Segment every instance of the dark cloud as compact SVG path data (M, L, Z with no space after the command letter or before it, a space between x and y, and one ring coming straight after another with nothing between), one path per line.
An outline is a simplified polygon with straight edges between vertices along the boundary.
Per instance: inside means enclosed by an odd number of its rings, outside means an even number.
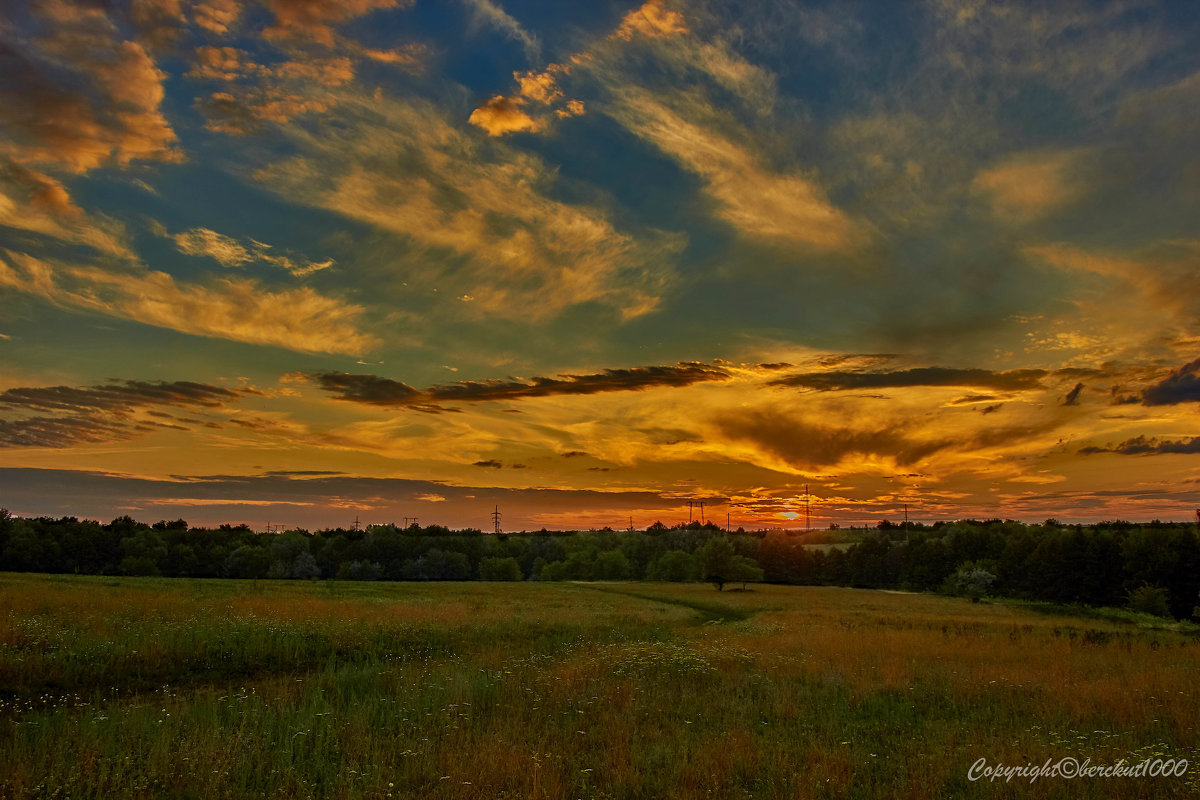
M250 388L234 389L186 381L127 381L84 387L16 387L0 393L0 408L57 414L53 416L36 416L0 421L0 447L66 447L72 445L126 440L141 432L163 429L189 430L182 426L168 423L138 424L132 420L132 411L147 408L146 414L169 419L174 417L150 407L161 406L219 408L244 396L261 394Z
M1144 390L1140 396L1144 405L1167 405L1200 401L1200 358L1174 371L1162 381Z
M748 440L793 465L805 467L830 466L851 454L893 456L900 464L909 464L950 445L950 441L914 442L894 428L857 429L818 426L791 419L779 414L760 410L725 413L714 420L724 434L736 439Z
M454 486L433 481L341 475L304 475L282 474L174 476L168 479L154 479L87 471L0 467L0 494L11 511L19 516L62 515L109 519L128 513L147 521L182 517L195 524L211 525L228 522L283 523L312 529L338 525L349 526L357 512L368 523L397 522L421 506L432 493L446 499L436 504L436 517L422 513L422 523L491 528L491 511L498 503L513 529L542 527L522 514L578 512L580 508L612 509L614 527L626 513L649 508L673 509L678 502L657 492L639 491L620 492L540 488L518 489L483 486Z
M473 462L473 466L479 467L500 469L504 466L501 462L494 460L485 460L481 461Z
M984 407L980 409L980 414L987 415L993 413L999 410L1004 406L1001 402L996 404L990 405Z
M1078 405L1078 399L1084 388L1084 384L1081 382L1075 385L1074 387L1065 397L1062 404L1064 406L1074 406Z
M616 391L633 391L659 387L681 387L701 382L725 380L731 377L726 370L710 365L698 363L682 363L672 366L656 366L615 369L584 375L566 375L555 378L537 377L524 380L499 380L465 381L418 390L402 382L367 374L331 373L308 374L322 389L335 395L335 399L382 406L424 407L433 410L443 410L432 404L440 402L478 402L564 395L585 395Z
M950 405L966 405L992 401L997 399L996 395L984 394L975 394L961 397L951 401Z
M980 369L957 369L937 367L924 367L890 372L847 372L837 371L814 373L803 373L784 377L771 381L772 385L803 387L823 391L890 388L921 386L970 386L1001 390L1015 390L1037 388L1041 385L1040 380L1047 375L1046 371L1037 369L996 372Z
M418 390L402 382L367 374L355 374L332 372L313 374L306 376L316 381L321 389L335 395L335 399L374 405L391 406L402 406L416 404L428 397Z
M79 444L105 443L130 439L137 435L136 427L122 422L106 420L96 415L81 414L62 417L41 416L17 420L0 420L0 447L21 447L62 448Z
M167 382L126 380L109 384L84 387L57 386L12 388L0 393L0 406L11 408L25 408L42 411L110 411L157 405L217 407L247 395L260 393L252 389L235 389L186 381Z
M1085 455L1104 453L1112 453L1126 455L1183 454L1200 454L1200 436L1182 440L1163 440L1138 436L1113 446L1103 447L1091 446L1080 449L1079 453Z

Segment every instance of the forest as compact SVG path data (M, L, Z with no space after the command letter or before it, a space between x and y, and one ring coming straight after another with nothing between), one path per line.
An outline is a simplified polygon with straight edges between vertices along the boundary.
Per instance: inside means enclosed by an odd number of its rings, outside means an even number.
M0 510L0 571L144 576L314 580L455 581L588 580L712 581L717 587L761 581L782 584L839 586L957 594L977 600L989 595L1070 604L1122 607L1178 619L1192 617L1200 600L1200 535L1195 524L1115 521L1087 525L1033 524L997 519L901 525L884 520L871 530L812 532L724 530L712 524L653 525L642 531L549 531L497 534L432 526L371 526L364 530L344 529L259 533L242 524L199 529L182 520L143 523L126 516L104 523L74 518L20 518Z

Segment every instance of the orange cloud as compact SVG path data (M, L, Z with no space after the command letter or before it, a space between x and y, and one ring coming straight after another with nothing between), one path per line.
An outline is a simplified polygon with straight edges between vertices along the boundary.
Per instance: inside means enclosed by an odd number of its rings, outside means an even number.
M240 0L201 0L192 6L192 19L196 25L211 33L218 34L227 34L240 17L242 10Z
M569 74L571 68L558 63L550 65L545 71L515 71L513 75L518 84L518 92L512 96L496 95L472 113L468 121L488 132L489 136L499 136L518 131L538 132L545 129L550 118L549 114L540 111L536 117L528 111L530 103L553 107L563 99L564 94L557 81L559 75ZM563 106L553 110L553 114L560 118L584 114L584 104L577 100L570 100Z
M405 7L411 4L412 0L266 0L266 4L275 17L274 24L264 31L265 36L278 38L289 37L305 37L331 48L335 42L334 26L377 10Z
M682 14L665 8L662 0L649 0L639 8L627 14L612 36L627 41L631 40L636 33L652 38L664 38L688 33L689 29Z
M523 99L506 97L502 95L497 95L483 105L473 111L468 119L469 123L481 128L491 136L498 137L509 133L523 131L537 132L546 126L544 120L536 120L522 110Z
M180 160L181 155L174 147L176 136L159 109L164 96L163 75L140 43L124 40L113 22L100 10L75 7L61 2L46 2L37 8L43 17L55 23L52 34L23 42L0 55L7 78L0 92L0 126L7 131L9 142L0 145L0 152L18 163L49 166L80 174L109 163L124 166L135 160ZM71 85L61 79L64 71L73 74Z
M979 173L972 183L973 189L988 196L997 212L1003 216L1022 221L1030 221L1042 217L1071 202L1082 194L1084 186L1071 174L1081 155L1078 151L1057 151L1019 155Z
M768 171L745 149L714 132L688 121L648 96L630 98L621 118L632 131L648 140L705 181L705 191L720 203L718 215L746 235L780 241L789 241L818 249L835 250L853 246L861 235L850 218L830 203L818 185L804 176L796 174L779 174Z
M58 265L6 250L6 258L0 258L0 285L35 295L61 306L80 308L194 335L279 347L305 352L360 354L380 344L377 338L359 331L355 322L365 309L321 295L308 288L273 291L252 280L222 279L209 284L177 283L168 273L156 271L128 274L113 273L98 268Z

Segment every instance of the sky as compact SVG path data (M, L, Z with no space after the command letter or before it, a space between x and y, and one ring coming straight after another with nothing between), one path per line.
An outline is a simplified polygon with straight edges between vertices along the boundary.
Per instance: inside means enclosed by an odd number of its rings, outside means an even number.
M315 528L396 522L490 529L498 507L503 530L618 528L701 519L748 528L817 527L964 518L1194 520L1200 495L1200 4L1173 2L920 2L375 0L16 0L0 18L0 504L15 514Z

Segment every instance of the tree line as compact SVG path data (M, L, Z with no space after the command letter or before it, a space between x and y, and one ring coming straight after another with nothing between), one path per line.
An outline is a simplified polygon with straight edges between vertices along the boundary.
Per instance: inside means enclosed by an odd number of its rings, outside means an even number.
M947 592L979 598L986 594L1098 606L1126 606L1182 619L1193 615L1200 592L1200 533L1193 524L1106 522L1088 526L989 520L900 526L884 521L875 530L851 535L837 530L808 536L779 532L726 532L709 522L670 527L657 523L644 531L554 532L486 534L476 528L455 531L439 526L372 526L364 530L333 529L258 534L245 525L196 528L181 520L145 524L125 515L106 524L77 518L18 518L0 510L0 571L218 578L382 580L615 580L712 581L718 586L755 581Z

